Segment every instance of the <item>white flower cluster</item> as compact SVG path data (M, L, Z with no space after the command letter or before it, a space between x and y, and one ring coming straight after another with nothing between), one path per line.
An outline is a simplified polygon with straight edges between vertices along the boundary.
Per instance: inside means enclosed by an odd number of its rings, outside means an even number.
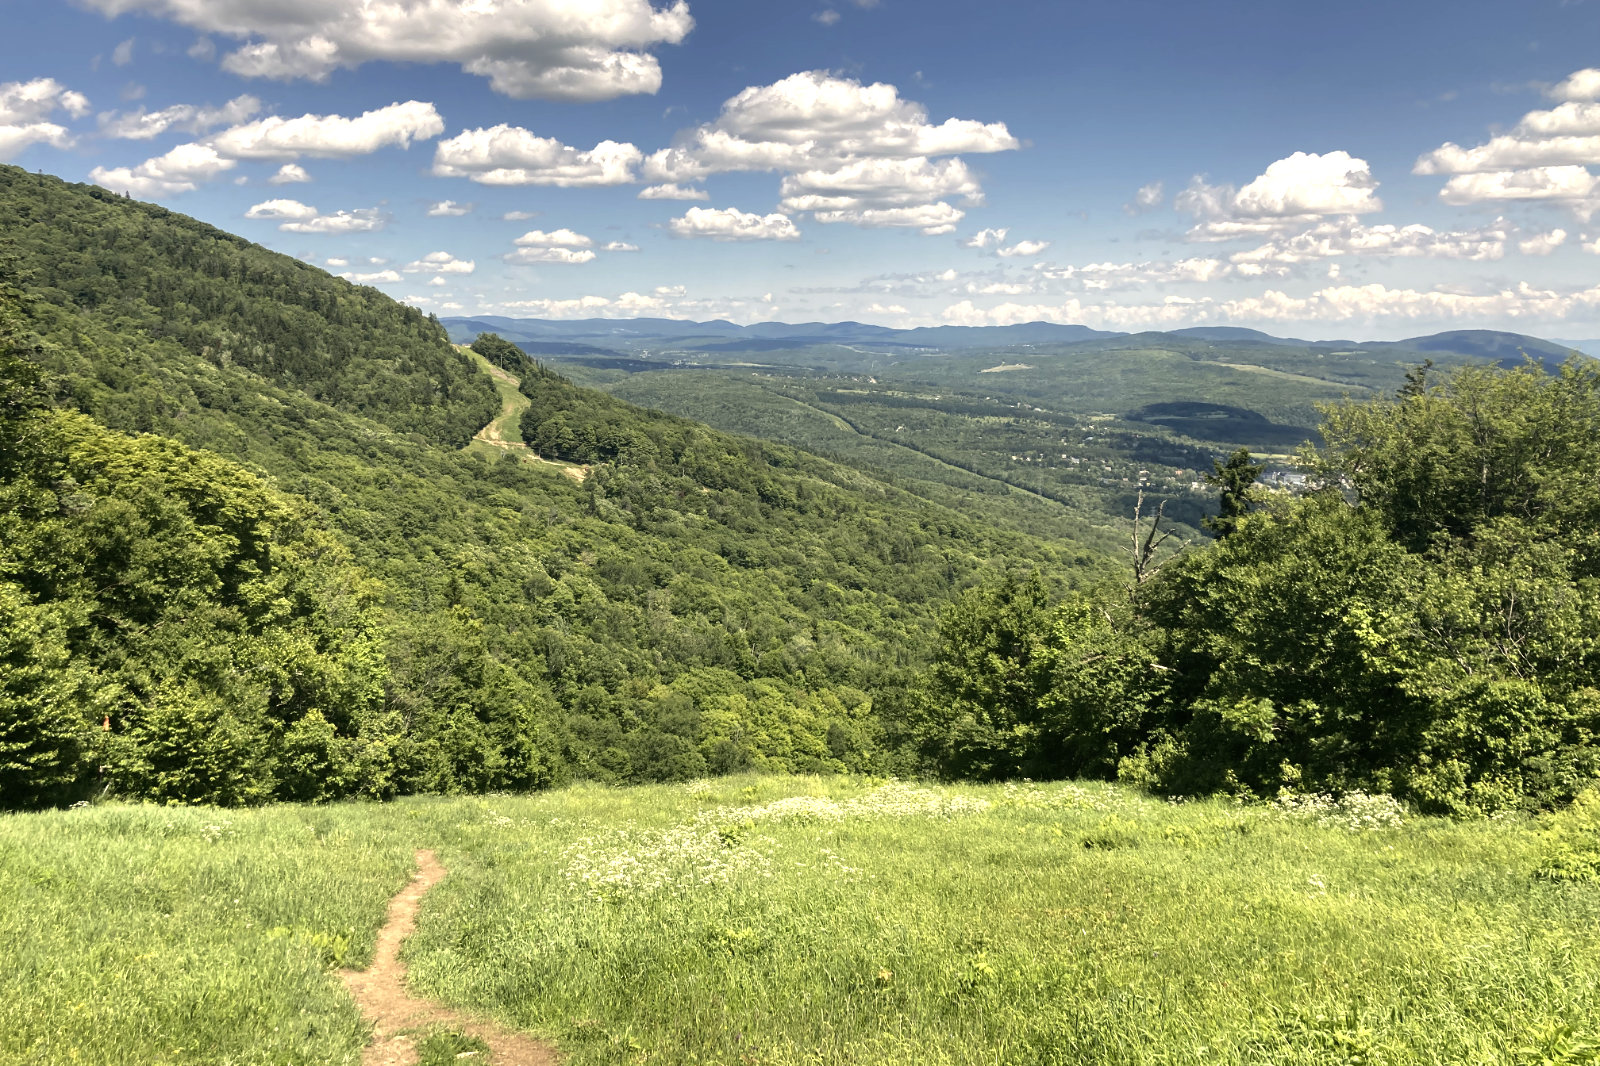
M755 822L801 823L836 822L857 818L911 817L948 818L988 811L992 806L989 800L950 794L939 790L915 786L904 782L893 781L859 797L838 801L822 797L799 796L782 799L760 806L722 807L699 815L697 821L717 824Z
M1107 800L1118 798L1113 790L1092 791L1075 784L1068 783L1049 788L1029 782L1020 784L1012 782L1005 785L998 803L999 807L1039 810L1086 810L1103 812L1111 810L1116 806Z
M770 858L763 852L730 840L714 827L703 825L681 825L660 831L624 827L580 840L566 848L564 875L569 885L596 899L611 899L725 884L745 874L770 876Z
M1404 824L1404 807L1391 796L1354 791L1335 797L1327 793L1300 794L1283 791L1271 804L1280 818L1313 821L1322 828L1339 828L1354 832L1371 831L1398 827Z
M821 848L818 853L816 863L797 862L796 866L800 868L815 868L831 876L847 878L854 878L862 874L862 870L858 867L853 867L845 864L838 854L829 848Z
M760 805L718 807L698 814L691 822L663 830L622 827L581 840L566 848L564 876L568 884L595 899L611 899L724 885L745 875L771 877L771 856L742 838L755 823L798 824L839 823L849 819L888 818L950 818L989 811L991 802L894 781L859 797L838 801L821 797L791 797ZM821 848L818 867L839 874L860 874L858 869L847 866L832 852Z

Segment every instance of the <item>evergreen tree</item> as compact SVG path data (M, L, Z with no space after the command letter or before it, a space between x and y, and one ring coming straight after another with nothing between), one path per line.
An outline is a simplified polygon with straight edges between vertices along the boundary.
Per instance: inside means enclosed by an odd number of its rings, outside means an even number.
M1252 489L1264 469L1262 465L1254 463L1247 448L1239 448L1226 460L1213 460L1213 473L1205 475L1207 482L1220 488L1219 514L1202 519L1202 525L1220 538L1228 536L1237 530L1240 521L1249 510L1253 502Z

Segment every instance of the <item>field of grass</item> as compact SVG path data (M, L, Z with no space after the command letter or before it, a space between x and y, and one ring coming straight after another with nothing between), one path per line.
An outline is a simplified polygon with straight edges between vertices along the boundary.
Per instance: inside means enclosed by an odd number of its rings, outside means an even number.
M745 777L628 790L581 786L543 794L222 812L113 805L0 819L0 1063L356 1063L364 1029L332 969L361 963L416 847L433 847L451 874L428 894L407 951L412 991L549 1038L571 1063L866 1064L1270 1063L1276 1064L1596 1062L1600 1043L1600 884L1537 877L1556 840L1543 820L1453 822L1404 816L1379 801L1297 809L1214 800L1173 804L1109 786L1062 784L940 788L846 778ZM439 1034L429 1060L460 1045Z

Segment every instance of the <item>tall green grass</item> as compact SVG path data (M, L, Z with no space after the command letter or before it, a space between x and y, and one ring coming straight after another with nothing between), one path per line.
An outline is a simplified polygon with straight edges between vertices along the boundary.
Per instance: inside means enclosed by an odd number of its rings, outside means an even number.
M412 849L399 820L378 808L281 808L244 812L111 805L91 810L0 817L0 1063L58 1063L353 1063L365 1033L360 1017L330 972L335 965L365 961L390 896L408 879Z
M451 875L431 892L406 953L416 991L548 1036L574 1063L865 1064L1296 1063L1577 1063L1600 1057L1600 885L1537 877L1549 838L1535 821L1390 820L1382 805L1293 809L1215 801L1169 804L1109 786L1064 784L926 789L847 778L737 778L680 786L616 789L583 786L540 795L224 813L113 807L0 820L0 1062L354 1062L363 1032L328 967L359 962L416 846L436 847Z

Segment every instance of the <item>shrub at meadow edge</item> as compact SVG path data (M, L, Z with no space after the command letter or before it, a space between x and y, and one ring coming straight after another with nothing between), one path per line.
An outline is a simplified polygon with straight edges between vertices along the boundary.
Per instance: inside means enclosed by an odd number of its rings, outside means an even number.
M1600 777L1600 482L1600 369L1575 359L1552 375L1533 365L1510 370L1469 367L1432 380L1419 367L1397 397L1325 408L1324 447L1301 456L1320 488L1301 497L1250 490L1248 508L1210 546L1184 553L1142 584L1077 596L1053 607L1038 581L1012 579L962 596L943 618L941 651L897 727L946 776L1116 777L1168 793L1316 791L1393 793L1427 810L1463 814L1559 805Z

